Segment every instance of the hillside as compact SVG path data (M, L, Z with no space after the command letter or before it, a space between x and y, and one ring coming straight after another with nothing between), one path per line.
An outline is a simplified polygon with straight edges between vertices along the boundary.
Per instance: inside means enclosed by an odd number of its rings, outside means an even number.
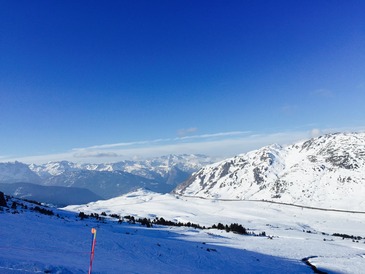
M267 200L304 205L332 208L356 210L365 210L365 203L363 199L365 192L365 133L340 133L325 135L288 146L272 145L256 150L204 167L192 175L189 179L174 190L176 194L209 198L249 200Z
M88 189L71 187L51 186L45 186L28 183L14 183L10 184L0 183L0 190L5 193L12 196L25 199L39 201L47 204L51 204L55 206L60 207L74 204L87 203L98 200L103 199L89 190Z
M262 272L279 273L291 271L303 273L312 273L311 269L299 260L288 260L279 256L273 256L258 252L245 250L240 246L235 246L233 242L246 237L253 241L258 238L219 231L215 229L207 231L185 227L170 227L155 225L151 228L126 222L120 223L116 219L103 217L81 219L74 213L45 207L17 199L7 197L7 207L0 207L1 224L5 229L1 229L0 249L0 272L5 274L10 273L86 273L89 267L91 227L95 227L97 231L95 254L92 273L134 273L138 274L179 272L180 273L222 273L222 271L232 273L247 273Z
M186 236L177 236L178 239L195 241L198 239L217 250L220 256L222 255L220 248L228 246L233 248L256 253L251 256L258 259L256 263L247 258L244 253L237 253L241 258L241 269L229 273L278 273L257 256L258 253L281 258L288 262L293 262L292 269L285 269L280 260L278 263L279 273L306 273L307 269L296 269L296 265L302 263L302 259L311 257L310 262L326 273L362 273L365 266L365 248L364 241L365 217L364 213L354 213L316 210L283 205L260 201L224 201L213 199L204 199L193 197L184 197L168 194L159 194L139 190L139 191L108 200L90 203L86 205L68 206L67 210L89 214L93 212L110 214L131 215L141 218L145 217L153 219L157 217L162 217L169 221L185 223L189 222L206 226L220 223L224 224L239 223L248 229L249 233L257 233L266 232L266 237L244 236L211 229L207 230L189 229L180 231ZM228 268L223 267L215 270L203 271L205 273L226 273ZM238 259L233 255L226 260L228 265ZM196 270L191 272L181 269L182 273L202 273ZM361 238L351 238L357 236ZM201 248L198 244L196 248ZM213 266L216 262L211 262ZM314 272L310 269L310 274Z
M70 206L62 210L51 208L6 196L6 206L0 206L1 231L0 246L0 273L86 273L89 266L92 227L97 228L97 237L93 267L93 273L174 273L313 273L313 267L327 273L342 273L361 274L365 266L365 256L364 239L365 223L363 214L336 212L327 212L259 202L245 201L222 201L193 198L184 198L168 194L160 194L143 191L138 191L114 199L77 206ZM224 224L236 223L243 224L249 234L243 235L212 228L199 229L192 226L193 223L209 227L220 222ZM162 217L175 223L183 222L186 226L169 226L154 224L150 227L142 226L138 219L149 218L153 221ZM136 223L127 221L135 218Z

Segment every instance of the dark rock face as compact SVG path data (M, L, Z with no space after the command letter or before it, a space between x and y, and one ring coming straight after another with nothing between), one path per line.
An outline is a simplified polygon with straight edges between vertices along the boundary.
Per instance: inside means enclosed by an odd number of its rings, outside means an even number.
M260 184L264 182L265 180L261 173L260 168L258 167L256 167L253 169L255 181L258 184Z
M344 153L344 155L337 155L331 151L330 155L326 160L326 161L331 163L334 166L346 169L356 169L360 167L356 164L356 159L351 158L349 154L350 153Z

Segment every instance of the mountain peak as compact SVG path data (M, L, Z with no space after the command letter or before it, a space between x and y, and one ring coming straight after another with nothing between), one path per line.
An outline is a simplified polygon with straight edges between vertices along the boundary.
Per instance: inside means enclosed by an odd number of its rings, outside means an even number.
M365 133L337 133L325 135L284 147L277 145L270 145L226 160L219 163L207 166L194 173L188 180L176 188L173 192L183 195L194 195L209 198L267 200L297 204L346 208L350 206L358 207L362 202L362 198L365 193L365 143Z

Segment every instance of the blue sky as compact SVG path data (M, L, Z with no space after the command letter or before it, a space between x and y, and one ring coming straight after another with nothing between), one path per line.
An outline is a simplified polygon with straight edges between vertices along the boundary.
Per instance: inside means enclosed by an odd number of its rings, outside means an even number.
M32 1L1 1L0 21L0 161L17 160L31 162L67 159L86 162L105 161L116 161L123 158L140 157L174 153L201 153L218 156L231 156L274 142L285 144L325 132L346 130L356 131L365 129L365 1Z

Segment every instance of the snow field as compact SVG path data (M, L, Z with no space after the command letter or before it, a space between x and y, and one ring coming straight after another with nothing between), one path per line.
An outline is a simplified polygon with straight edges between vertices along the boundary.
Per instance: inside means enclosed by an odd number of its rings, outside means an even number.
M365 237L365 214L361 214L316 210L262 202L246 201L224 201L184 197L167 194L158 194L141 191L132 194L126 195L106 201L100 201L80 206L70 206L66 209L77 212L82 211L86 213L97 212L115 213L122 216L132 214L139 217L147 217L152 219L156 216L175 221L196 223L207 227L220 222L224 224L238 223L256 233L264 231L273 238L271 240L266 237L243 236L216 230L187 230L182 228L178 231L180 239L202 242L216 246L225 247L236 250L243 250L267 256L274 256L298 262L303 258L317 256L309 260L318 267L324 269L328 272L353 273L362 273L365 266L365 238L357 242L350 239L344 239L332 236L333 233L337 233Z
M103 223L92 220L77 220L74 214L69 214L63 219L36 214L30 211L18 214L0 214L2 227L7 228L1 230L0 247L2 251L0 257L0 273L87 273L89 258L91 227L97 227L97 239L93 269L93 273L223 273L278 273L294 271L300 273L311 273L310 269L299 261L257 253L232 246L227 241L233 234L223 233L222 235L194 229L156 226L152 229L126 223L120 224L110 221ZM236 236L232 241L237 241L240 237Z

